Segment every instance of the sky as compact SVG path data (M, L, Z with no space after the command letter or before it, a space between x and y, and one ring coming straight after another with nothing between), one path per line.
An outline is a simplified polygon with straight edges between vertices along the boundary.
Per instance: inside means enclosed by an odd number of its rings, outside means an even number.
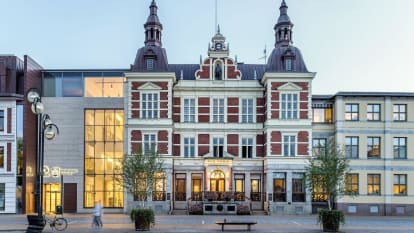
M317 73L312 85L313 94L334 94L340 91L369 91L410 92L414 91L414 76L411 72L414 62L414 0L286 0L289 16L294 24L293 33L293 45L300 49L309 71ZM144 45L144 24L149 14L149 7L151 0L0 0L2 11L0 15L0 54L13 54L21 58L28 54L46 69L101 69L128 68L134 60L137 50ZM274 47L275 40L273 27L277 21L281 0L218 0L217 21L230 46L230 56L241 62L252 64L264 64L263 52L266 45L268 55ZM215 0L156 0L158 7L158 15L163 26L163 46L167 52L169 64L198 64L201 56L207 57L207 46L215 32Z

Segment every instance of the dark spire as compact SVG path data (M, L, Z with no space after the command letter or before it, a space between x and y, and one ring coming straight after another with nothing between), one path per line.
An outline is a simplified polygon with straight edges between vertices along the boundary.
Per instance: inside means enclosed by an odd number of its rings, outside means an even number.
M150 13L144 26L145 30L145 46L139 49L136 56L133 66L131 68L131 72L163 72L168 71L168 63L166 51L162 46L162 25L159 20L157 13L158 8L156 4L155 0L152 0L150 7Z
M280 11L280 15L277 22L274 27L276 40L275 47L282 46L287 46L291 44L292 44L292 31L293 25L287 13L288 7L285 1L286 0L282 0L282 1L281 5L279 9Z
M147 19L147 21L144 25L145 31L145 45L150 46L162 46L161 38L162 32L162 25L159 20L157 13L158 8L155 1L156 0L152 0L150 7L150 14Z

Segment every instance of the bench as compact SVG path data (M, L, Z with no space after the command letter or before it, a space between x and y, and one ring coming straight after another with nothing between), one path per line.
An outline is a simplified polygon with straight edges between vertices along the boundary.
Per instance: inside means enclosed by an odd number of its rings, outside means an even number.
M251 229L251 225L254 225L258 223L255 221L240 221L242 220L237 221L231 220L233 221L224 220L222 221L216 221L217 226L218 225L221 225L221 231L224 231L224 226L227 225L245 225L247 226L247 230L250 231Z

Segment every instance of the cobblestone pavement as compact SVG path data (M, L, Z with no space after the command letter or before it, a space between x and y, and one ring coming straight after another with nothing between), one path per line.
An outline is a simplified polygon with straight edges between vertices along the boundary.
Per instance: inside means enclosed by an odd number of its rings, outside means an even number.
M229 221L234 220L248 219L257 221L258 225L252 226L252 232L271 232L296 233L307 232L312 233L317 232L321 232L320 227L317 223L315 215L305 216L281 216L277 215L267 216L204 216L172 215L156 215L156 223L150 232L221 232L221 227L215 224L215 221L222 220L225 218ZM341 226L341 231L347 233L414 233L414 217L374 217L346 216L346 224ZM127 233L134 233L134 226L127 215L119 214L106 214L103 216L104 226L102 229L97 229L91 228L92 217L88 214L66 214L69 224L68 228L64 233L76 233L80 232L101 233L110 233L114 232ZM26 215L0 215L0 232L12 232L17 233L24 232L27 227L27 222ZM247 226L227 226L224 231L233 232L246 232ZM49 226L46 226L44 232L53 232Z

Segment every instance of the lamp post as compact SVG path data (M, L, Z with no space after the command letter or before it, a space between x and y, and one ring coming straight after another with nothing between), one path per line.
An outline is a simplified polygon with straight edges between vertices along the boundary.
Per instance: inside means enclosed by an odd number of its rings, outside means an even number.
M43 218L42 188L43 184L43 178L44 156L44 138L50 140L54 139L57 134L59 134L59 130L56 124L53 123L49 115L44 113L44 106L41 99L38 89L33 88L28 90L27 95L27 100L31 105L31 109L34 114L37 115L37 141L36 174L35 199L37 215L39 218Z

